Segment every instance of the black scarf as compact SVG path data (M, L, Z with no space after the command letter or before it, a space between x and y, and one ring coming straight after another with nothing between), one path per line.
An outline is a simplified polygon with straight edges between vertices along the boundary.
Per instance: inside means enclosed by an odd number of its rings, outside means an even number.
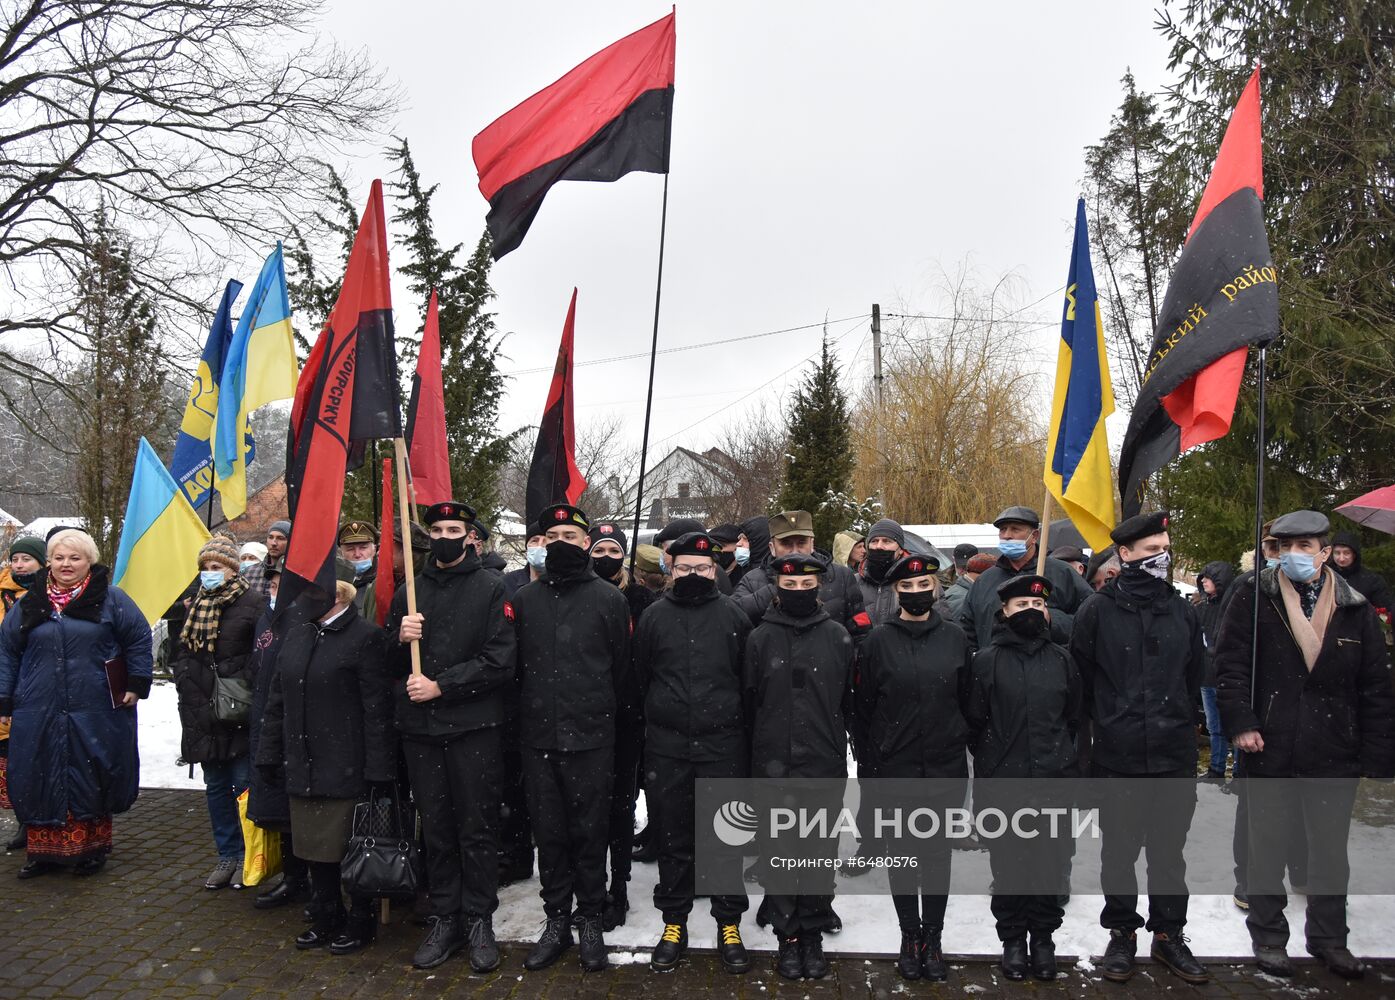
M109 570L101 564L92 564L86 588L63 609L64 617L95 623L100 622L102 611L109 588ZM47 592L48 568L39 570L32 588L19 603L21 611L21 633L26 636L39 625L52 618L54 609Z

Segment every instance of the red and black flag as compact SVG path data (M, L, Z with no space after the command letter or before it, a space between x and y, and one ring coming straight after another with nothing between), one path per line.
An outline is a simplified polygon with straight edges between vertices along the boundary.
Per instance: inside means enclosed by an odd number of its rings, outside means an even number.
M544 89L501 116L474 138L472 150L479 177L479 189L491 206L486 219L495 260L516 248L522 241L552 184L564 180L614 181L632 171L668 173L675 58L675 14L671 14L605 48Z
M298 384L293 406L290 435L294 449L287 466L288 493L291 500L291 517L295 523L281 586L287 604L312 583L332 595L336 539L346 472L354 455L361 455L366 439L401 435L386 234L380 182L375 180L350 256L337 302L303 371L314 373L312 381Z
M572 382L574 321L577 292L574 288L564 327L553 378L538 433L526 488L526 518L529 525L535 524L539 515L548 507L558 503L576 504L586 486L586 482L577 468L574 457L575 443Z
M428 506L453 499L447 441L437 294L433 288L429 301L407 413L406 437L411 468L414 502Z
M397 512L394 503L392 480L394 463L392 459L382 459L381 510L375 592L375 602L372 611L375 623L381 627L385 624L397 583L395 559Z
M1265 346L1279 334L1279 317L1276 275L1263 223L1263 188L1258 67L1240 97L1227 128L1210 177L1166 293L1139 397L1134 405L1119 461L1119 484L1125 519L1141 510L1143 488L1148 478L1193 446L1223 437L1230 429L1249 346Z

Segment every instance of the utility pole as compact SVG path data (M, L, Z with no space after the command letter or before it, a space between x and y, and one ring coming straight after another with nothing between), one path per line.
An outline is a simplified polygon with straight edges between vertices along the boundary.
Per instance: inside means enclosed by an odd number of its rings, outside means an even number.
M884 378L882 360L881 331L881 317L879 304L873 302L871 316L871 330L873 350L873 366L874 400L876 411L876 444L878 456L880 500L885 514L886 500L886 491L885 476L886 460L883 437L883 382Z

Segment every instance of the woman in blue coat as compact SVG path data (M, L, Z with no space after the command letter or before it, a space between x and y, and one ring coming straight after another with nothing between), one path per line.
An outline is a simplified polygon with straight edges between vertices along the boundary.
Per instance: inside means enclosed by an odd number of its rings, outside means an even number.
M9 790L17 818L28 826L27 859L18 876L27 879L69 864L77 874L90 875L102 869L112 844L112 815L128 810L137 797L139 774L135 702L149 694L152 669L151 628L131 598L111 585L93 540L85 532L65 528L47 541L49 564L0 626L0 718L11 719L11 760ZM113 707L106 664L124 660L126 679L117 707Z

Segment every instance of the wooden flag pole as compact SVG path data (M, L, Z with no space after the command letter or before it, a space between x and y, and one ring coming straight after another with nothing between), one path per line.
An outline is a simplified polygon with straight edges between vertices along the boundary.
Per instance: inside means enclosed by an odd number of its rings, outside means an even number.
M410 529L411 521L408 508L411 501L408 487L407 466L407 446L404 438L400 436L394 439L398 486L400 521L400 529L403 540L404 571L408 614L417 614L413 558L410 542ZM421 675L421 657L418 639L410 642L411 668L414 675Z
M1052 495L1048 487L1045 492L1044 498L1036 567L1036 575L1040 576L1044 575L1045 565L1048 552L1048 546L1052 507Z

